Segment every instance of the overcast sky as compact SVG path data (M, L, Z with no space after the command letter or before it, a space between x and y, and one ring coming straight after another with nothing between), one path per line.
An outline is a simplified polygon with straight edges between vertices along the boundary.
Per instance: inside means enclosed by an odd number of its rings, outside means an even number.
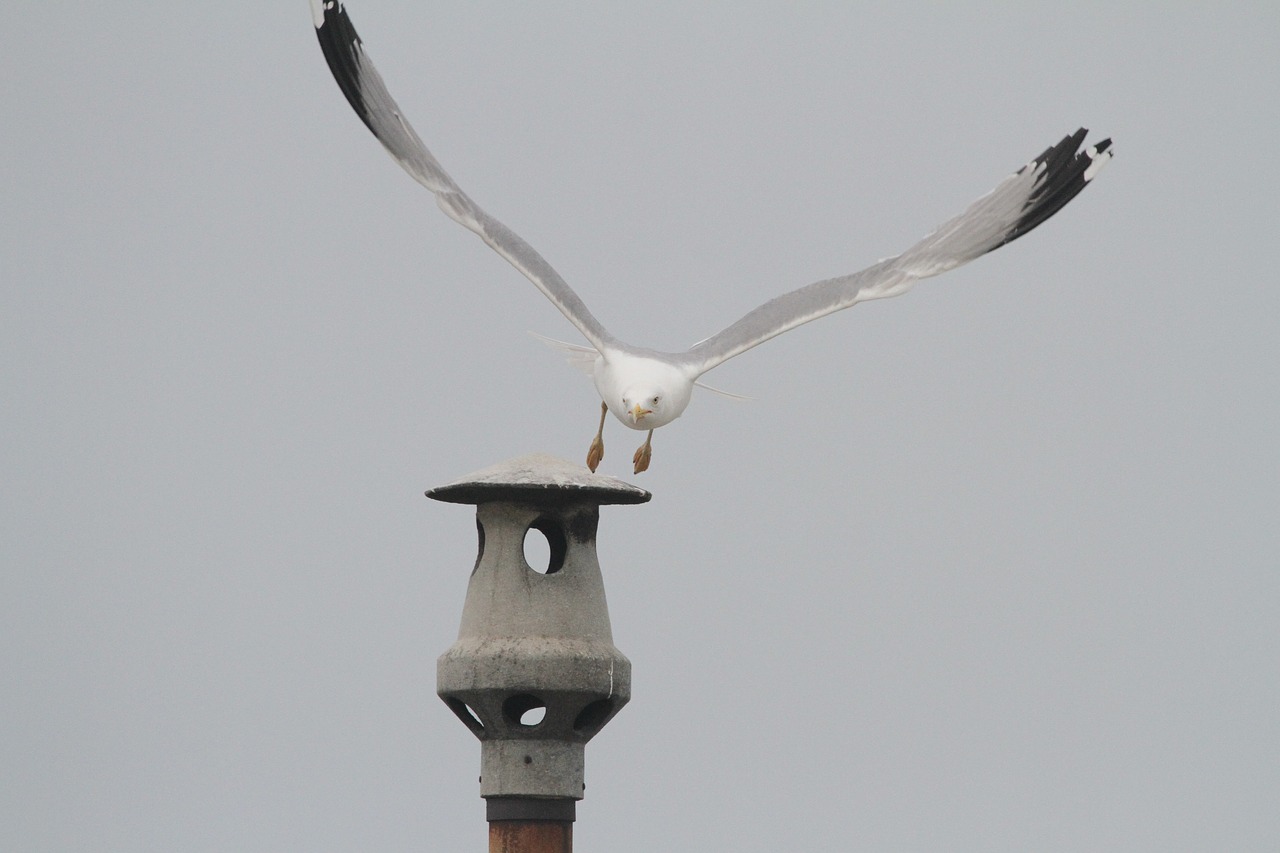
M609 423L603 471L653 491L651 504L604 509L599 542L616 643L634 664L634 700L587 748L588 793L574 829L580 851L971 850L1280 850L1280 307L1279 8L1273 4L474 3L360 0L347 6L386 82L437 157L472 197L543 252L612 332L632 342L677 350L713 333L768 297L893 255L1080 124L1115 140L1116 159L1086 192L1034 234L898 298L861 305L778 338L709 374L709 383L755 398L741 405L704 394L655 438L652 470L632 479L630 455L643 436ZM476 540L471 509L425 500L423 490L530 450L582 461L599 411L591 384L525 331L576 341L576 331L517 272L441 213L357 121L325 67L305 2L67 4L19 0L0 59L0 213L0 849L37 851L400 851L485 849L478 743L435 696L435 658L454 641Z

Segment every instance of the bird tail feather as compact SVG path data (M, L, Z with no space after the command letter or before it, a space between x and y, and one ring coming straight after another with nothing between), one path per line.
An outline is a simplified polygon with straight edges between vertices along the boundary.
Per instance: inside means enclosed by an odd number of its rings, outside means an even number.
M594 376L594 365L599 353L594 347L569 343L546 337L530 330L529 334L551 348L561 353L570 365L589 376Z

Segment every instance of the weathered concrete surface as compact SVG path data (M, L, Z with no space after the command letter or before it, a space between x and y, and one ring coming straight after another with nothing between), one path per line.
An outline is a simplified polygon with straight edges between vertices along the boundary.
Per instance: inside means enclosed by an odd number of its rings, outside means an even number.
M646 491L541 453L500 464L428 492L430 498L477 505L479 554L470 579L457 642L437 660L437 693L482 742L481 795L487 798L582 799L585 745L630 699L631 664L613 643L602 577L595 546L600 504L642 503L651 497ZM524 539L532 528L546 536L551 556L544 572L533 570L524 559Z

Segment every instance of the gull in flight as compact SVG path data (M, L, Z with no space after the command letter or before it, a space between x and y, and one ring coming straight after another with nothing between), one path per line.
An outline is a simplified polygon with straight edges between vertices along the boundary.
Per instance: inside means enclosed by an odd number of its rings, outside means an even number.
M1087 186L1112 156L1109 138L1080 150L1088 130L1082 128L1049 148L952 219L902 253L854 273L817 282L774 298L684 352L669 353L626 344L609 333L556 271L529 244L474 203L447 174L407 121L368 56L340 0L312 0L313 19L320 45L336 81L362 121L408 174L433 193L440 208L450 217L473 232L524 275L556 306L590 343L589 347L546 340L592 377L602 400L599 428L588 450L587 465L594 472L603 457L603 426L609 412L628 427L648 434L633 458L635 474L648 469L653 431L683 414L700 377L726 360L800 325L867 300L895 296L911 288L916 281L954 269L1024 235L1055 214Z

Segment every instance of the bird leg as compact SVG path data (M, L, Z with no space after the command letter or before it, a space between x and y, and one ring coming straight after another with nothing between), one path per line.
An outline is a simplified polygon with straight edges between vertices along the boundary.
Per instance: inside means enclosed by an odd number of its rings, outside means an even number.
M603 433L603 429L606 417L608 411L607 404L602 402L601 407L601 416L598 431L589 448L587 456L587 464L590 470L594 473L602 460L604 454Z
M644 443L635 453L633 458L634 466L634 473L638 474L646 470L649 466L652 454L651 445L653 430L650 429Z

